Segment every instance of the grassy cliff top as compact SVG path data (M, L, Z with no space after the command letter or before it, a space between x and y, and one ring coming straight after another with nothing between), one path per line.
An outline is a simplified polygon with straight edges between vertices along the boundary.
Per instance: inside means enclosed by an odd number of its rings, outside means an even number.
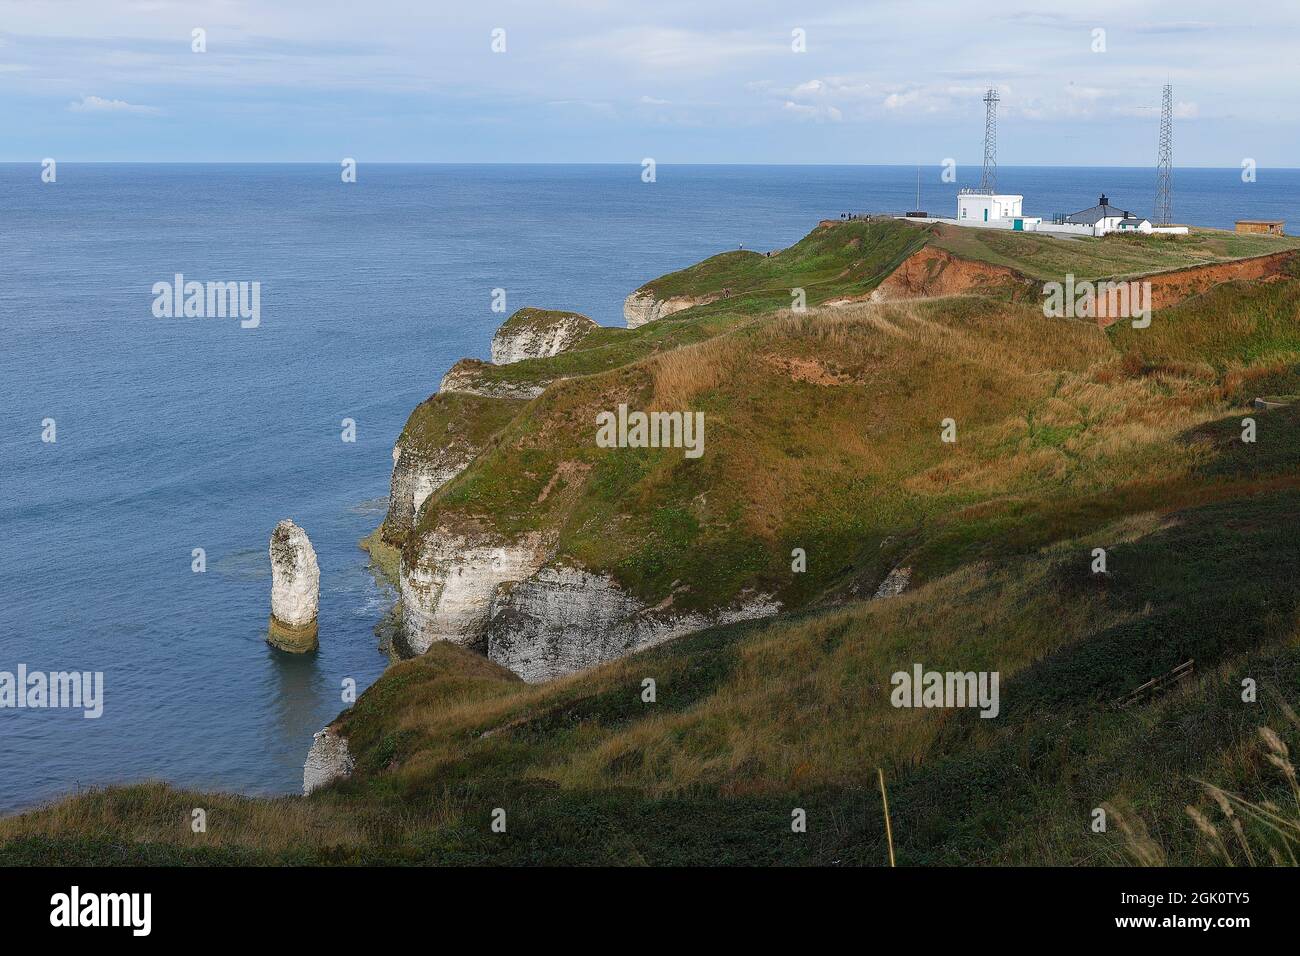
M962 258L1008 267L1039 281L1059 281L1069 272L1078 279L1129 278L1151 273L1300 249L1300 238L1237 234L1221 230L1195 229L1187 236L1108 235L1100 238L1090 237L1059 238L1050 234L939 225L932 243Z
M810 307L836 298L867 296L909 255L925 246L927 237L908 224L887 221L876 223L855 222L816 231L770 259L755 253L726 253L646 285L660 298L684 293L702 299L702 304L631 330L608 327L595 328L571 349L549 358L530 359L501 366L475 366L474 376L486 386L496 383L543 385L558 378L589 375L629 366L640 360L705 340L792 305L791 289L802 288ZM738 273L731 268L737 262L743 265Z
M568 311L527 307L516 310L499 328L496 334L517 332L527 329L548 329L563 323L575 322L588 324L594 329L598 325L590 318L580 313Z
M433 394L412 411L398 441L399 446L425 451L433 451L455 442L467 442L476 446L484 444L513 418L523 403L516 400L490 398L454 392Z
M907 222L903 219L829 221L792 246L769 254L746 251L726 252L644 284L639 290L662 300L678 296L706 299L728 290L731 295L779 292L788 298L791 288L804 287L812 304L873 288L910 255L929 243L968 260L1004 266L1038 281L1060 280L1068 272L1081 279L1128 277L1300 249L1300 238L1245 234L1200 228L1183 237L1155 236L1057 237L1050 234Z
M764 293L775 293L789 306L791 288L805 288L810 304L847 294L869 292L907 257L925 244L929 236L908 224L891 220L846 222L818 228L788 248L768 254L746 251L725 252L689 267L648 282L637 290L664 300L675 296L707 298L727 290L731 296L760 296Z

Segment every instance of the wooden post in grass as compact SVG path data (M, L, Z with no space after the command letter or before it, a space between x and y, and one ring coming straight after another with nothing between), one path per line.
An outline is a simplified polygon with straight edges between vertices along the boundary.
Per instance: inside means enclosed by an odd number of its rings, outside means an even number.
M889 854L890 866L895 868L895 861L894 850L892 840L892 830L889 813L886 789L882 768L878 768L878 773L884 811L884 816Z

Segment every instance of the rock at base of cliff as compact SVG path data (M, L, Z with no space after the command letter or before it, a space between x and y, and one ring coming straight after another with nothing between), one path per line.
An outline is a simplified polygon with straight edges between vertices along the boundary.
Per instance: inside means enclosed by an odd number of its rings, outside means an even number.
M268 643L281 650L291 653L307 653L315 650L319 647L317 621L313 620L309 625L295 626L284 624L273 615L269 618L267 638Z
M369 535L358 542L359 548L370 555L371 564L388 583L395 587L398 585L400 570L400 548L385 541L383 536L384 528L382 524Z
M326 728L313 735L313 743L304 765L303 782L303 794L309 795L316 790L349 777L353 771L354 763L345 738Z

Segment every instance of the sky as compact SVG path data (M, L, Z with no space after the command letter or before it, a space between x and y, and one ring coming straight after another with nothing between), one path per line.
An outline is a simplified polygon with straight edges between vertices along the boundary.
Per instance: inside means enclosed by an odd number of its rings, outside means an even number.
M1011 0L861 0L822 3L757 0L564 0L425 2L414 0L0 0L0 161L273 162L411 162L668 163L978 164L982 157L985 88L999 90L998 160L1001 165L1153 165L1162 84L1174 84L1176 165L1300 167L1300 4L1294 0L1030 2Z

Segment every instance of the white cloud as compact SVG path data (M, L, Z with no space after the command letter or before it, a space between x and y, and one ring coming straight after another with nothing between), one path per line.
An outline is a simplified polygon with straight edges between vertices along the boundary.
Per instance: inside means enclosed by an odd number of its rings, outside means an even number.
M788 97L796 100L816 98L826 98L838 100L860 99L867 96L872 90L872 85L856 77L834 76L815 78L796 85L785 92Z
M890 110L898 110L912 105L918 102L921 95L919 90L910 90L902 93L895 92L888 95L883 102L884 108Z
M145 115L156 115L161 111L154 107L134 104L118 99L107 99L97 96L90 95L69 104L68 109L75 112L131 113Z
M766 38L759 38L740 32L713 33L679 28L642 28L616 30L576 38L568 44L570 49L584 55L612 59L626 66L652 71L671 71L722 72L734 61L778 54L784 49L782 44Z
M822 121L840 122L843 118L842 112L836 107L828 105L816 105L802 104L787 100L782 107L784 111L804 118Z

